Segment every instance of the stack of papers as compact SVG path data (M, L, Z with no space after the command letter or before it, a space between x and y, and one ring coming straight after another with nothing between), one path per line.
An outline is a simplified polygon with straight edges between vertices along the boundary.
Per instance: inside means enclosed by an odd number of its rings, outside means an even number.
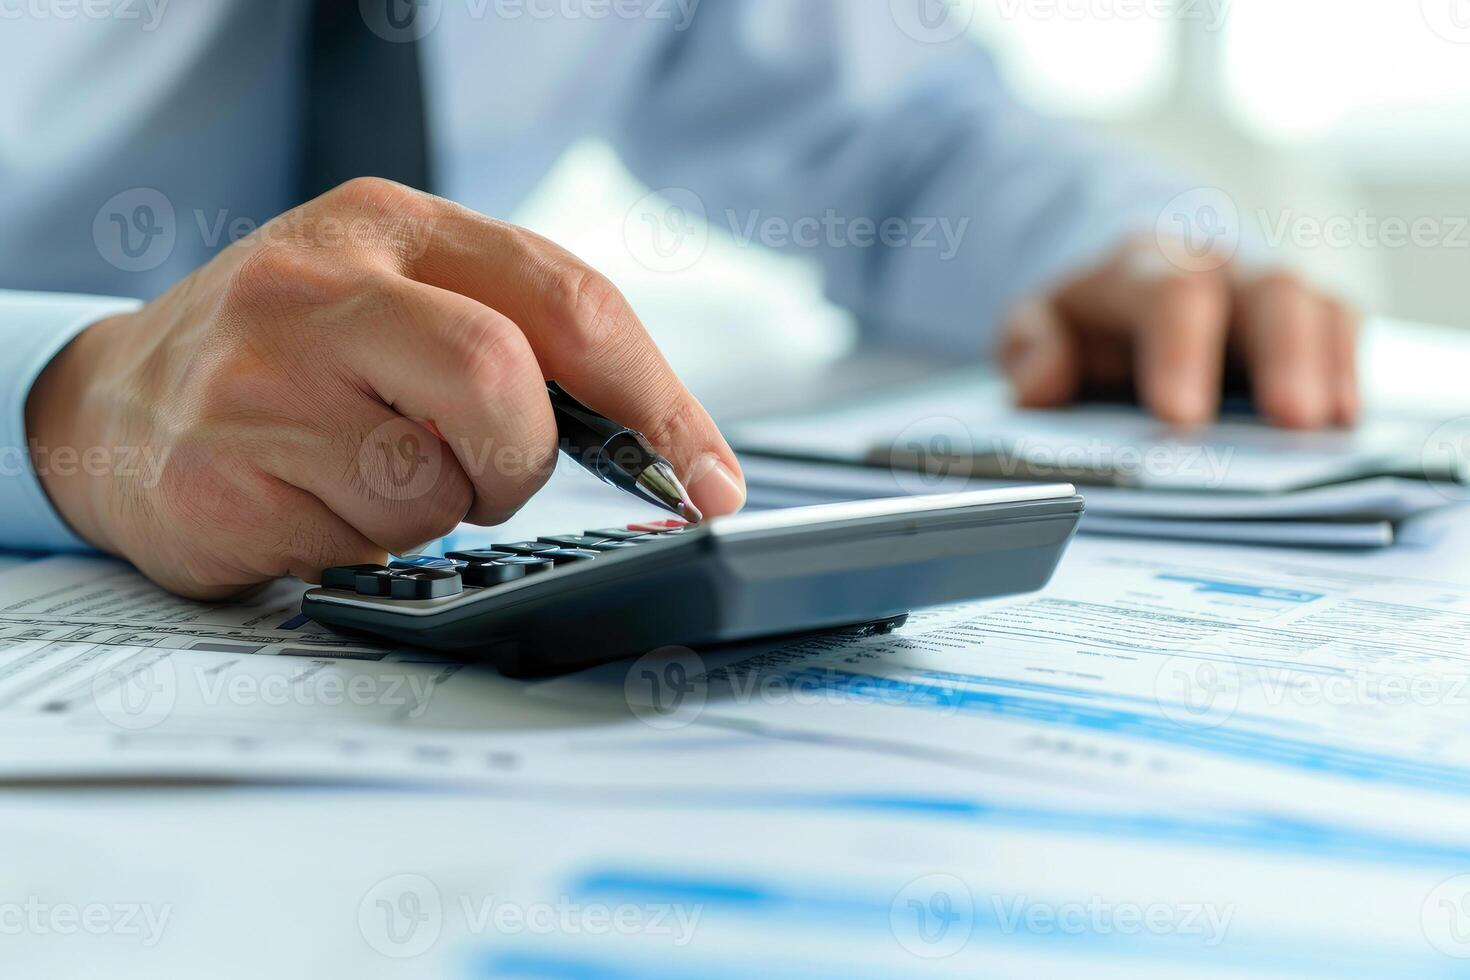
M1096 407L1049 411L1010 409L989 377L965 372L917 387L900 388L854 403L802 414L742 421L731 428L732 439L743 453L757 506L775 506L852 497L954 492L969 487L1061 479L1079 485L1089 504L1084 533L1308 547L1364 548L1393 544L1397 525L1410 516L1470 498L1456 449L1468 434L1417 421L1378 421L1348 432L1287 432L1250 421L1226 421L1196 430L1176 431L1131 409Z
M208 967L211 976L258 976L288 961L318 977L457 977L909 977L922 969L940 976L1454 976L1470 950L1470 660L1470 524L1451 512L1410 523L1440 545L1334 555L1081 539L1041 594L920 611L893 636L818 635L719 651L665 650L570 677L531 683L324 631L295 614L302 586L282 582L245 604L202 606L167 597L124 566L103 559L51 558L0 570L0 774L7 806L6 894L42 907L130 908L127 924L77 942L36 927L6 936L6 961L15 973L155 977ZM504 533L613 524L629 505L582 478L558 482ZM189 792L79 789L75 783L129 784L188 781Z

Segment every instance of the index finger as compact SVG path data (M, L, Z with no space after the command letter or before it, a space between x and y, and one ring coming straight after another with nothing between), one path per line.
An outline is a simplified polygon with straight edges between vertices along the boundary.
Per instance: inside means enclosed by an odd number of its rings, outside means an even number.
M1135 369L1143 401L1154 414L1168 422L1199 425L1214 418L1218 413L1230 316L1230 296L1222 277L1207 273L1167 276L1142 284L1136 316Z
M729 514L744 505L745 485L737 459L708 413L676 376L626 300L610 281L567 251L538 235L447 202L424 196L432 213L424 236L405 263L405 273L421 282L458 292L496 310L521 326L547 378L556 378L576 399L623 425L639 430L674 466L701 512L711 515Z

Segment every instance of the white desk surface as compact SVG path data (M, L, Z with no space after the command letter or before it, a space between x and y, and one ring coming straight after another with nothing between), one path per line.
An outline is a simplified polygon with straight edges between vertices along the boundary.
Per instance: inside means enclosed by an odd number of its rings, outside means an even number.
M473 904L489 895L529 903L526 889L570 887L559 875L569 854L595 854L604 864L623 853L638 871L662 854L661 872L673 874L699 856L712 857L733 873L775 853L809 887L824 873L837 883L854 864L894 862L942 875L957 862L985 862L1000 879L1013 880L1029 865L1069 895L1126 881L1136 868L1109 866L1110 842L1028 830L1023 821L965 826L898 815L807 812L792 817L707 804L659 806L656 801L585 798L574 792L479 794L241 787L92 786L0 790L0 958L12 976L276 976L329 977L613 976L591 970L492 974L485 958L515 946L504 930L475 929ZM1422 327L1377 323L1369 330L1363 361L1369 404L1424 414L1470 412L1470 339ZM1440 867L1398 873L1370 864L1311 877L1283 899L1302 906L1298 924L1311 924L1313 901L1341 909L1343 893L1363 889L1362 918L1320 923L1323 934L1343 927L1363 935L1388 926L1371 916L1373 897L1395 896L1416 916L1444 875ZM1175 851L1162 841L1141 851L1169 883L1165 893L1188 897L1208 881L1249 895L1249 884L1232 881L1258 860L1229 850ZM443 937L410 959L380 935L390 908L408 919L422 895L384 886L400 875L430 875L439 895ZM1345 574L1391 569L1470 584L1467 550L1448 540L1403 550L1338 559ZM158 943L111 925L96 936L51 918L16 926L26 902L51 908L105 906L97 921L137 904L170 916ZM907 948L897 921L883 928L875 975L908 975L904 967L934 966L941 975L967 975L957 961L890 956ZM821 949L774 920L763 927L773 949L821 954ZM998 975L1028 972L1027 949L1000 943L990 964ZM1439 523L1431 538L1470 539L1470 513ZM680 975L681 951L644 936L644 947ZM533 504L517 526L560 526ZM552 945L569 956L591 940L579 934ZM1457 963L1426 948L1429 963L1448 975ZM1285 851L1269 861L1279 869L1308 859ZM709 401L720 409L738 399L711 386ZM715 923L701 937L719 950L724 926ZM1124 962L1119 975L1152 975L1150 966ZM823 758L830 764L862 766L862 755ZM1259 962L1235 961L1234 966L1262 968L1274 957L1264 948ZM843 935L843 915L831 909L834 935ZM723 962L730 976L751 975L735 963ZM1075 962L1091 975L1087 946ZM794 746L788 758L811 761Z

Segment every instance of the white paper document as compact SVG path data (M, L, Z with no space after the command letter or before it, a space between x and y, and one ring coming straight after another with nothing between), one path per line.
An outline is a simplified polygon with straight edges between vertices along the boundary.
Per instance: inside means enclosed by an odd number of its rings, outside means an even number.
M793 457L855 462L916 457L976 465L976 474L1013 480L1068 481L1153 490L1277 493L1367 478L1401 474L1450 479L1462 476L1454 451L1464 432L1443 430L1435 422L1382 418L1369 419L1350 431L1289 432L1254 420L1227 420L1199 429L1175 429L1137 409L1097 406L1042 411L1015 409L989 370L960 370L913 385L865 393L860 399L792 415L744 420L729 428L732 442L739 450Z
M985 770L1006 765L1072 785L1161 794L1223 811L1263 813L1320 827L1347 826L1403 835L1470 840L1470 587L1374 572L1370 561L1342 567L1240 549L1198 549L1087 540L1076 543L1054 582L1043 594L933 611L896 634L855 640L818 637L774 646L752 656L703 657L690 653L553 682L542 688L544 696L622 699L670 722L758 727L906 753L953 766L958 785L976 785Z
M1457 927L1455 902L1465 896L1463 852L1388 859L1343 841L1297 852L1266 833L1156 812L1105 810L1059 814L994 796L947 806L916 799L853 796L811 800L712 797L678 802L581 794L253 793L196 791L113 797L104 814L85 793L7 795L2 912L13 927L5 936L5 965L14 976L106 976L115 980L208 973L209 977L420 978L774 978L1045 977L1455 977L1470 943Z
M1289 492L1238 492L1224 493L1128 489L1088 486L1082 488L1090 513L1122 518L1212 521L1364 521L1399 522L1422 513L1465 500L1470 495L1462 488L1399 477L1379 477ZM952 492L963 489L1006 485L1002 482L919 474L891 468L749 456L743 462L754 500L766 506L790 506L835 500Z

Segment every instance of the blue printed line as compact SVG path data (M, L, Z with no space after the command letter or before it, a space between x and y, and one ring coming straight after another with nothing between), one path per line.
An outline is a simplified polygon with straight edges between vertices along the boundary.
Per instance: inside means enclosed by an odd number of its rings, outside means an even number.
M924 670L914 672L917 676L954 685L978 685L1070 697L1093 701L1103 701L1154 706L1158 704L1156 700L1138 696L1100 692L1084 688L1017 680L947 671ZM1269 716L1240 713L1233 717L1285 728L1309 729L1314 726L1298 721L1277 719Z
M1324 598L1324 594L1266 586L1261 586L1169 574L1160 574L1155 576L1156 580L1176 582L1198 586L1194 592L1201 594L1214 593L1254 597L1279 601L1305 604Z
M1224 847L1242 847L1302 854L1315 857L1379 862L1423 864L1456 870L1470 864L1470 845L1430 841L1263 814L1197 818L1186 818L1136 813L1087 812L1009 806L970 799L921 798L885 795L843 794L806 800L807 805L823 805L849 809L903 812L1026 829Z
M703 958L691 967L689 955L664 961L639 960L634 963L614 962L612 957L601 959L539 953L523 950L492 953L479 961L473 969L473 976L488 978L516 978L520 980L686 980L696 976L703 980L747 980L756 973L764 980L897 980L893 974L854 973L849 969L835 974L823 968L819 973L804 968L796 972L766 963L758 953L748 953L741 963L732 966L726 956L719 964Z
M1197 728L1138 712L1081 704L1067 704L1041 698L936 686L823 668L800 670L791 675L793 680L804 677L836 690L907 706L938 707L1134 737L1178 747L1184 746L1229 756L1373 782L1387 783L1459 794L1470 794L1470 771L1461 768L1417 762L1382 754L1354 751L1286 737L1225 728Z
M1123 933L1104 923L1075 920L1065 932L1049 926L1029 928L1025 913L1030 906L1055 907L1046 901L1013 901L1021 896L971 894L962 916L968 932L966 947L971 954L1002 946L1040 947L1045 952L1120 956L1136 959L1175 961L1208 960L1212 965L1255 966L1320 973L1335 977L1384 975L1384 971L1421 976L1457 975L1455 965L1429 953L1405 956L1403 951L1349 941L1327 944L1288 934L1229 934L1210 946L1202 921L1195 932ZM670 875L644 869L607 868L590 871L570 884L569 892L586 903L699 909L702 916L778 922L785 928L827 929L836 937L851 931L893 942L894 893L865 892L842 886L793 887L758 880L695 875Z

